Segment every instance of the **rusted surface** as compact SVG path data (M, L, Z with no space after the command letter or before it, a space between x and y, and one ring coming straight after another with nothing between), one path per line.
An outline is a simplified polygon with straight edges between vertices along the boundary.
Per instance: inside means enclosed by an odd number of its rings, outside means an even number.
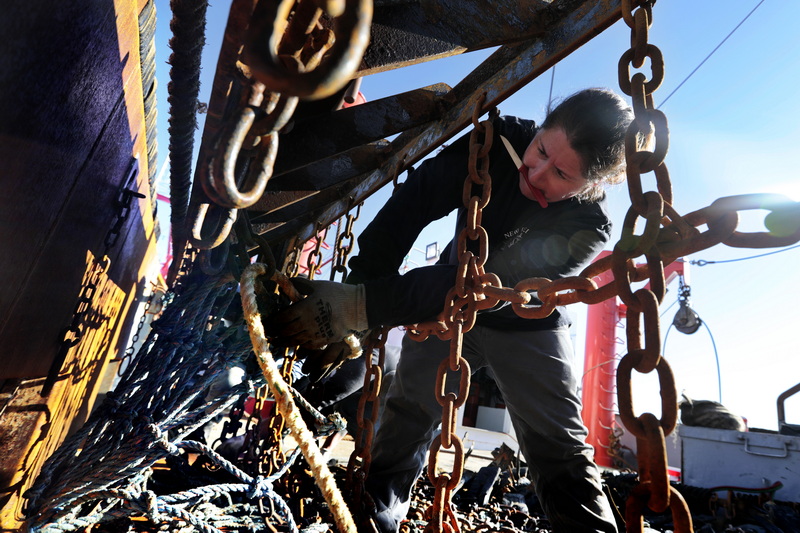
M258 217L255 221L261 223L270 223L279 222L286 223L294 221L299 218L309 216L313 217L315 213L319 213L329 205L343 197L351 190L358 181L359 178L352 178L334 186L326 189L310 196L292 205L284 205L277 208L268 214Z
M280 132L280 141L272 178L267 184L267 193L249 208L253 219L269 242L286 251L313 235L316 224L326 225L342 215L348 207L363 200L466 126L472 106L480 94L487 92L486 109L499 103L619 18L619 1L561 0L523 3L445 0L434 2L377 2L366 63L383 53L413 54L415 61L426 61L452 53L505 44L455 87L433 86L340 110L347 88L319 101L300 101L290 122ZM245 63L249 55L244 53L242 71L237 75L229 65L219 65L209 108L226 110L226 116L213 115L205 127L190 208L193 243L201 249L216 246L227 238L228 225L209 223L200 215L204 210L225 211L227 203L209 207L217 197L196 182L204 183L213 141L223 125L235 115L235 105L226 108L220 103L236 96L228 96L223 88L239 84L234 78L253 75ZM372 152L365 148L370 143L380 143L393 134L399 134L388 149ZM387 69L403 65L405 60L387 57L379 60ZM443 44L430 53L419 48L433 42ZM405 39L414 46L406 50L392 39ZM234 219L235 210L227 210L223 218ZM223 52L231 47L234 36L223 44ZM231 57L222 52L219 59Z
M436 119L440 113L439 102L450 90L449 86L441 83L336 111L322 116L314 116L299 120L293 126L292 130L281 136L281 146L276 164L275 176L323 158L335 155L351 148L376 141Z
M356 186L340 195L340 199L329 204L324 210L298 217L288 224L267 231L264 236L272 243L292 236L300 243L313 236L317 223L327 225L346 211L348 204L361 202L403 170L426 155L466 127L470 119L474 103L483 92L487 94L485 109L497 105L564 57L620 18L620 3L615 0L569 3L574 8L556 23L549 27L547 33L526 43L502 47L452 89L437 121L406 131L392 141L392 154L382 166L360 177Z
M388 141L380 140L373 143L364 144L337 155L320 160L273 178L268 185L267 191L318 191L337 184L347 179L361 175L381 166L389 156L391 145ZM250 208L254 211L267 211L260 201Z
M482 0L439 0L435 2L415 2L377 3L372 26L372 43L366 52L358 74L362 76L465 52L533 39L545 34L556 23L584 3L580 0L546 0L521 2L513 0L500 0L489 2Z

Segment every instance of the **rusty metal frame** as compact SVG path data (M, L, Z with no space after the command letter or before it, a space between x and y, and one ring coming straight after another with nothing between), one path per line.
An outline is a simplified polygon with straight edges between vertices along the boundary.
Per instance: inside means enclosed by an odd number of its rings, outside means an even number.
M254 213L253 220L256 230L270 243L284 242L289 248L312 237L319 226L330 224L354 205L363 201L403 171L465 128L470 121L474 104L482 94L486 94L485 110L497 105L543 73L560 60L621 18L620 2L616 0L566 2L573 10L547 28L546 32L532 40L518 44L502 46L440 100L443 111L439 119L426 125L405 132L392 141L391 154L380 167L353 180L355 185L348 189L339 185L335 194L327 193L316 199L312 196L293 203L291 216L261 218ZM332 197L338 199L327 203Z

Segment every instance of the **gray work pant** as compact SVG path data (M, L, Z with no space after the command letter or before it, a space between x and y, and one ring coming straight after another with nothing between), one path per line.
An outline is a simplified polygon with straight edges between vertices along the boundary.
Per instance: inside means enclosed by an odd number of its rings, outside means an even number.
M485 366L489 367L505 400L520 446L528 466L531 480L555 532L573 533L594 532L615 533L617 529L609 503L602 490L598 468L591 460L592 448L585 443L587 432L580 419L580 401L572 363L573 353L567 327L542 331L502 331L476 325L464 338L462 353L473 371ZM424 467L427 451L440 426L442 410L434 395L436 371L442 359L448 357L450 343L432 336L420 343L405 337L395 378L387 394L381 423L372 448L372 460L366 485L377 506L377 523L384 533L396 531L408 512L413 485ZM458 378L447 376L448 390L458 391Z

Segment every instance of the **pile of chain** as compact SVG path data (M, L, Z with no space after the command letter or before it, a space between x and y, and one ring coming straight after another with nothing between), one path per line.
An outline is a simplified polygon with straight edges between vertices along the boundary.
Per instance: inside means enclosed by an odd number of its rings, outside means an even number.
M470 532L537 533L551 533L552 526L546 516L526 474L526 467L501 468L488 466L477 472L464 471L464 485L453 496L453 508L462 530ZM773 500L775 488L755 494L731 491L725 499L712 489L694 487L672 482L672 486L686 501L692 514L693 523L699 532L711 533L721 531L742 533L746 531L795 531L800 520L800 508L795 504ZM414 487L411 506L406 519L400 525L400 533L423 533L427 529L426 510L433 505L434 488L427 479L421 478ZM634 473L607 473L603 478L604 490L608 495L620 530L626 528L623 519L627 501L638 483L638 475ZM671 511L657 512L646 509L643 515L644 531L670 533L676 530ZM494 478L494 482L486 482L487 477L481 477L481 471L492 469L488 479ZM476 495L472 489L480 485L483 491Z

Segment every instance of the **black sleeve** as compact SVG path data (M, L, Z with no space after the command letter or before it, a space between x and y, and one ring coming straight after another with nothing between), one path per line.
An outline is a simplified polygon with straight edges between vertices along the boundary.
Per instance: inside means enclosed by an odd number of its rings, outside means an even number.
M393 194L358 238L359 252L349 262L352 279L360 283L396 274L419 234L430 222L440 219L461 206L462 190L467 171L468 135L461 138L434 157L423 162Z
M413 269L402 275L398 274L365 282L367 318L370 328L379 325L392 327L417 323L435 318L442 311L448 291L455 286L457 265L437 264Z
M384 325L389 326L414 323L431 318L441 311L446 294L454 286L456 269L455 265L436 265L418 268L402 275L397 272L419 234L430 222L442 218L461 206L463 185L467 174L469 135L465 135L433 157L423 162L394 193L358 238L359 253L350 260L351 273L348 277L349 283L364 283L366 287L367 313L370 326Z

